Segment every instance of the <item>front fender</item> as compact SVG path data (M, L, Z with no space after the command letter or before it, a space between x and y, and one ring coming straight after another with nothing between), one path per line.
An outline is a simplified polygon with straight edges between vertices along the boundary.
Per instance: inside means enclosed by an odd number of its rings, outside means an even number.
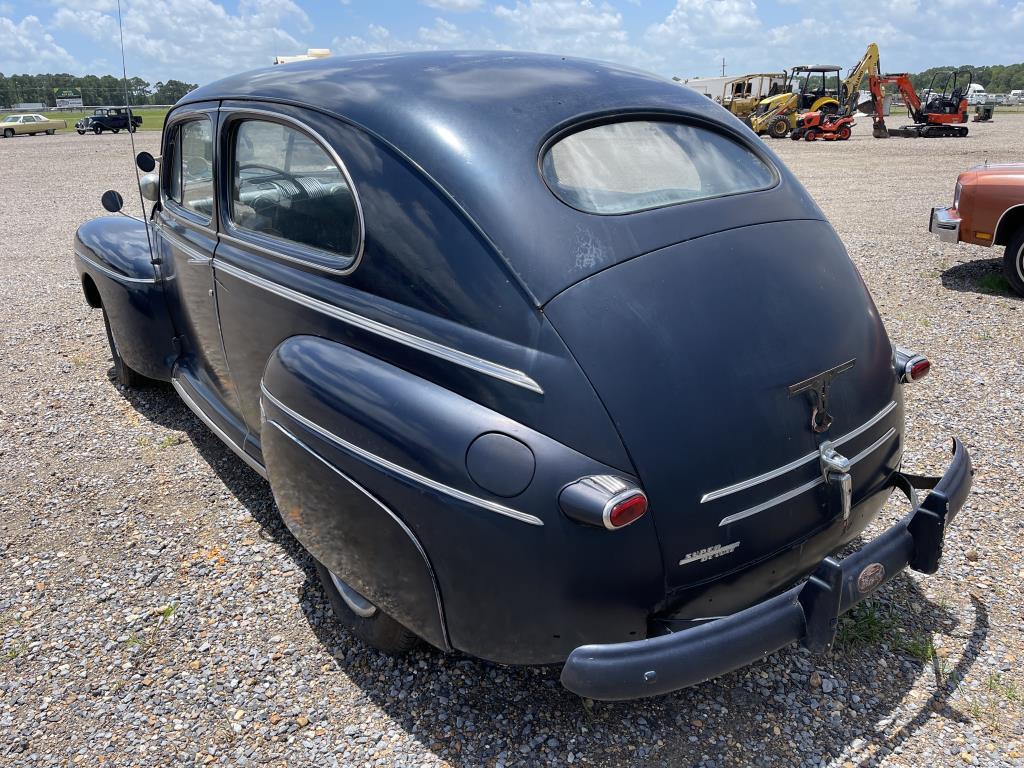
M584 639L645 637L647 615L664 595L664 577L651 514L616 532L575 522L561 513L557 501L561 488L581 477L596 474L623 474L441 386L343 344L316 337L298 336L285 341L273 352L263 378L261 446L272 488L285 522L305 548L347 582L410 629L441 648L445 628L452 647L483 658L506 663L548 663L561 660Z
M177 356L173 346L174 332L159 276L151 260L145 224L137 219L119 216L93 219L80 226L75 235L74 246L76 265L87 302L94 307L102 307L108 318L118 349L128 366L148 378L170 381L173 364Z

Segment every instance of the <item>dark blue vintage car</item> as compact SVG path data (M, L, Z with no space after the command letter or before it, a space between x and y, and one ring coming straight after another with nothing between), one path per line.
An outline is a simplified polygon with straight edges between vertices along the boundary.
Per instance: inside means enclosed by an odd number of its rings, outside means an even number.
M421 638L437 648L513 664L563 663L562 683L583 696L613 700L667 692L719 675L798 640L819 651L832 644L838 616L906 567L931 574L938 566L945 528L963 505L971 483L971 460L958 440L943 478L917 478L900 472L905 437L902 387L928 373L928 359L892 346L864 284L833 229L796 179L750 130L705 97L658 77L602 63L498 52L374 56L310 61L238 75L193 91L170 111L164 131L159 176L143 180L153 206L148 225L126 216L92 220L78 229L74 248L86 300L104 313L118 381L128 387L153 379L171 382L186 404L244 461L268 479L287 527L316 559L334 610L368 644L397 653ZM895 488L911 497L913 512L843 560L832 558L872 521Z

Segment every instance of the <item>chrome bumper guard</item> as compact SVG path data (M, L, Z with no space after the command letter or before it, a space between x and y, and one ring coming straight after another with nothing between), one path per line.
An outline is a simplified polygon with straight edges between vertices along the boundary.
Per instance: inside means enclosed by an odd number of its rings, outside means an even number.
M862 548L840 561L828 556L805 582L783 593L730 616L675 633L637 641L614 644L580 646L570 654L560 675L563 686L582 697L603 700L624 700L664 694L709 680L765 657L798 640L812 652L823 652L834 643L839 617L907 567L926 574L936 573L942 553L945 530L964 504L971 487L973 471L969 455L959 440L954 439L952 462L940 479L896 473L893 484L910 498L914 510ZM916 489L931 489L923 502L918 503Z
M958 242L961 219L957 210L951 208L933 208L930 216L929 231L938 236L941 241L952 243Z

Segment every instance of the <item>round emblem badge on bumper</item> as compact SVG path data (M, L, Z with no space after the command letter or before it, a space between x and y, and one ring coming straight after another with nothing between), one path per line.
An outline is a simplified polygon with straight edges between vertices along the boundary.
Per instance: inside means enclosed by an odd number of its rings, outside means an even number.
M885 567L880 563L876 562L868 565L861 571L857 579L857 588L862 594L866 594L874 590L884 581L885 575Z

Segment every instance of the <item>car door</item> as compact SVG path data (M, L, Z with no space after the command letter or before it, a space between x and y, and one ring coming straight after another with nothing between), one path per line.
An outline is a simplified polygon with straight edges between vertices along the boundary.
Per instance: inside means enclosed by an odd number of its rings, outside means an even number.
M212 259L217 241L214 149L217 121L216 104L200 103L175 112L171 123L165 128L162 161L161 205L155 216L156 250L161 261L179 356L174 373L174 384L183 397L190 400L234 443L242 445L244 434L234 388L229 374L221 338Z

